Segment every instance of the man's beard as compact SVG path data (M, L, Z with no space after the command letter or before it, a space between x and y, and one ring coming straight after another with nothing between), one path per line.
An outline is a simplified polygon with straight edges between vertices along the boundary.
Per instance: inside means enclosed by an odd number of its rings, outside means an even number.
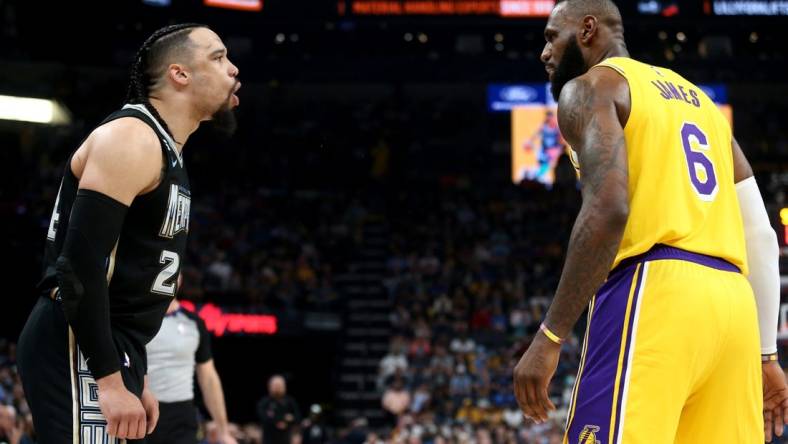
M233 109L230 103L231 98L228 101L223 104L221 108L214 113L210 122L210 126L217 132L227 137L233 136L237 128L237 120Z
M576 39L571 39L567 45L563 56L560 63L556 67L553 76L551 87L552 94L555 101L559 101L560 93L565 84L577 77L583 74L587 71L586 64L584 60L580 49Z

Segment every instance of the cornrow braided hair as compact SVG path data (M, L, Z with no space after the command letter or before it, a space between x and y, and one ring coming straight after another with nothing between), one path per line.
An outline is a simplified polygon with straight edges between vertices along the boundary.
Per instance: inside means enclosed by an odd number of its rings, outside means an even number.
M130 104L143 104L171 137L173 136L166 123L155 108L150 102L149 97L151 87L156 83L157 78L160 74L162 56L167 54L170 50L185 43L191 30L198 28L207 28L206 25L194 23L185 23L163 27L154 32L143 44L137 52L131 68L126 100Z

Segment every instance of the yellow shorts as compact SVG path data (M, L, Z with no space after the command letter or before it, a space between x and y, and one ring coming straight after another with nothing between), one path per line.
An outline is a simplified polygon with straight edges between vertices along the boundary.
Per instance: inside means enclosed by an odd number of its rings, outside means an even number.
M690 444L713 443L760 444L764 442L762 407L762 391L759 334L756 307L750 284L736 267L723 260L664 246L656 246L648 253L626 261L616 268L591 302L582 359L570 407L564 444L666 444L673 443Z

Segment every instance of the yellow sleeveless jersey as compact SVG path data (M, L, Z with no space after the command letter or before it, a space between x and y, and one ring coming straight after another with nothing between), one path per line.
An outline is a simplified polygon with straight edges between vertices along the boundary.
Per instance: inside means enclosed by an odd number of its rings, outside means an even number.
M652 66L627 58L617 57L608 59L598 65L614 69L628 81L631 98L631 112L624 129L628 157L630 214L613 267L623 259L647 252L654 244L662 244L727 260L737 266L746 274L747 268L744 232L734 180L731 128L727 120L708 96L698 87L671 70Z

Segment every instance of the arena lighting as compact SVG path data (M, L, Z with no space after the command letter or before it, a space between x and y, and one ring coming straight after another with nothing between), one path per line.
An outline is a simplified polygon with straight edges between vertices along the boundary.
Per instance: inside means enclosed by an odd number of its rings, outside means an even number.
M235 334L260 335L272 335L277 333L278 329L278 325L276 316L268 315L229 313L224 313L222 309L215 305L209 303L204 305L197 311L193 302L187 301L179 301L180 305L186 310L197 314L202 318L206 325L207 330L212 332L215 336L220 337L226 333Z
M783 16L788 15L788 1L784 0L713 0L713 11L715 15L749 15L772 16ZM708 6L704 5L704 9L707 14L710 12Z
M253 11L258 12L263 9L263 0L204 0L204 5L211 7L240 10L243 11Z
M0 120L6 120L39 123L50 124L71 124L71 119L70 114L66 108L53 100L0 95Z
M781 209L780 214L781 223L782 223L784 230L784 241L787 246L788 244L788 207Z
M498 15L504 17L548 17L553 8L555 0L349 0L349 11L355 15ZM348 11L344 1L340 1L338 8L339 15L345 15Z

